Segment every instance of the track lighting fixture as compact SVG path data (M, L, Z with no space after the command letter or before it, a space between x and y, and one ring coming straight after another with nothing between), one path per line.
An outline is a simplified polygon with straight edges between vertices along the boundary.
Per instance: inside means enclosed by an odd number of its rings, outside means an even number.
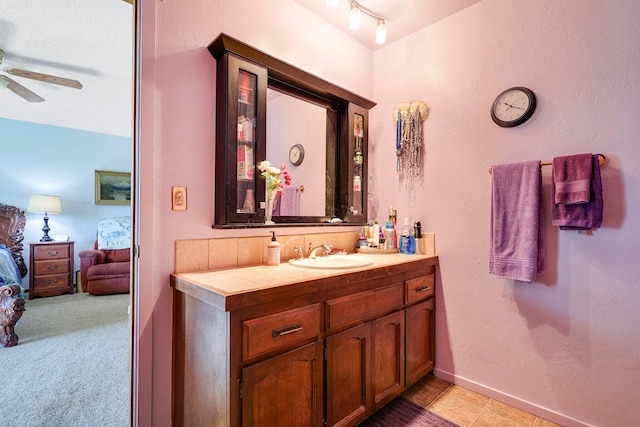
M356 6L358 5L351 4L349 20L349 25L350 29L355 30L359 29L360 27L360 14L361 16L360 9Z
M375 40L377 44L384 44L386 41L386 31L387 29L385 20L359 5L355 0L348 0L350 5L349 16L349 28L353 30L358 30L360 27L361 15L363 14L369 16L377 21L377 26ZM337 6L340 0L326 0L327 5L331 7Z
M377 44L384 44L386 41L386 23L382 20L378 20L378 23L376 31L376 36L375 40Z

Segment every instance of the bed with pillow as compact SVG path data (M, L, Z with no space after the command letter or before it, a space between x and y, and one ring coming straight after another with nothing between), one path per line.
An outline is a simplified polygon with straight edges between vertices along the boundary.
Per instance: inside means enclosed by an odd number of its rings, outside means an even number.
M0 343L5 347L10 347L18 344L18 337L15 333L15 326L25 309L23 296L22 279L27 274L27 268L22 253L23 247L22 243L24 230L26 222L24 212L16 207L0 203Z

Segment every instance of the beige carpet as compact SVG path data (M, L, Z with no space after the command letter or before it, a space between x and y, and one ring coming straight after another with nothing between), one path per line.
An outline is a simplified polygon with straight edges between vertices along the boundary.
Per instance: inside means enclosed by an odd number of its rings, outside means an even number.
M130 376L128 365L128 317L129 295L97 296L82 293L26 300L26 310L16 327L19 343L16 347L0 348L0 425L13 426L129 426Z

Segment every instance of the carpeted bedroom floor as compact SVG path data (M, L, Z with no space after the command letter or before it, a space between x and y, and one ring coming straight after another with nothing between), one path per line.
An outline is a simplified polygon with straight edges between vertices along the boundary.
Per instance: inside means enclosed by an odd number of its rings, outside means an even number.
M15 329L20 341L16 347L0 348L0 364L3 368L0 392L0 424L6 426L37 427L44 426L105 426L121 427L129 425L130 387L128 328L129 295L93 296L86 293L25 300L26 310Z

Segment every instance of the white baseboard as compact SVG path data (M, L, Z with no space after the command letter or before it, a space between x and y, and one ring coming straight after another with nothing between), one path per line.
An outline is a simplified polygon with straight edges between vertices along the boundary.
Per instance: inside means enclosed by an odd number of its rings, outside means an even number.
M433 372L436 377L476 392L500 402L535 415L566 427L595 427L591 425L532 403L511 395L464 378L447 371L444 371L436 367Z

